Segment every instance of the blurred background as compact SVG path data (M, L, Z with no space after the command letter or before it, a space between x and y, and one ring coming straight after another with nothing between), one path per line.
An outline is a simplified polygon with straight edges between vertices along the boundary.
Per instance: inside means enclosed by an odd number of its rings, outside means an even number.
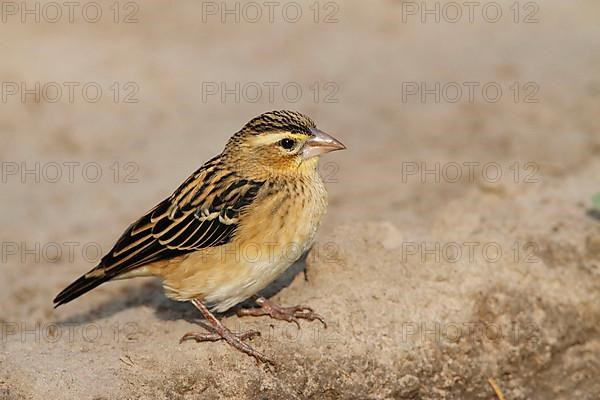
M598 235L597 221L585 214L592 208L591 197L599 190L600 110L600 3L593 0L562 1L416 2L393 0L360 1L277 2L74 2L70 5L50 2L3 2L0 26L0 138L1 181L0 185L2 261L0 287L0 321L54 321L95 310L97 304L137 283L117 283L69 309L53 311L51 297L72 279L91 268L131 221L171 193L189 174L222 149L227 139L252 117L275 108L302 111L347 145L348 150L330 155L320 165L330 193L330 207L318 237L327 239L341 226L357 234L369 224L399 231L393 240L422 242L435 232L452 232L460 236L491 226L489 237L514 235L540 243L538 257L555 269L567 262L589 266L582 275L556 282L553 290L572 292L567 282L597 286L597 264L589 268ZM24 346L19 356L3 344L5 386L33 397L48 381L22 389L32 373L27 367L39 349ZM541 239L553 233L565 226L569 237L577 229L587 232L573 244L549 245ZM596 347L586 353L592 364L574 368L589 385L581 394L590 396L599 386L585 380L585 371L599 368ZM533 392L514 387L511 398L534 398ZM173 345L179 335L166 335L160 346ZM590 308L596 292L588 289L584 303ZM71 390L83 390L85 377L77 378ZM597 302L588 322L597 321ZM408 396L424 396L422 391L408 390ZM64 387L57 383L49 385L59 394ZM501 224L506 220L516 220L512 229ZM560 253L566 246L579 256ZM8 373L8 364L22 372Z

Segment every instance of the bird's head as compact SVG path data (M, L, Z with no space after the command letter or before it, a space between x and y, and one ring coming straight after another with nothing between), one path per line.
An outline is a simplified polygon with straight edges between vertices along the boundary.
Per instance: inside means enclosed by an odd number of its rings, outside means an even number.
M298 112L282 110L264 113L252 119L237 133L231 138L225 149L225 153L236 159L240 164L240 168L247 168L256 174L294 175L299 174L314 173L317 167L319 157L326 153L347 148L341 142L317 128L315 123L308 117Z

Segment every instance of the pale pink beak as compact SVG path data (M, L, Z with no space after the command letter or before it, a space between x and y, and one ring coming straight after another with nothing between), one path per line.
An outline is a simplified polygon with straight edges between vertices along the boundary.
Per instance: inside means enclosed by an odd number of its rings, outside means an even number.
M313 135L305 144L302 153L304 159L308 159L317 156L334 151L346 149L346 146L333 137L322 131L316 128L311 129Z

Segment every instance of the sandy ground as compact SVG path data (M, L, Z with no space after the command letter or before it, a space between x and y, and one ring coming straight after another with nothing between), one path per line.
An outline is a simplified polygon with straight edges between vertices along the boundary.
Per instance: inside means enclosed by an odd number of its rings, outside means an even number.
M493 23L494 10L476 7L471 23L467 7L455 23L455 11L439 2L440 22L418 10L420 3L381 0L320 3L317 23L313 2L298 2L303 14L295 24L293 10L276 8L271 24L266 6L258 23L252 10L240 8L240 22L212 14L213 6L194 1L119 3L119 16L106 2L99 22L77 8L71 24L65 7L61 21L50 23L56 13L39 2L41 22L3 8L0 36L2 95L0 121L2 173L0 218L2 250L0 290L0 399L194 399L198 398L429 399L497 399L487 379L494 379L508 399L595 399L600 397L600 222L591 209L591 196L600 190L600 102L599 3L593 0L521 2L518 17L510 1L497 1L503 18ZM107 284L76 302L54 311L50 301L59 290L93 265L128 223L167 195L201 163L220 151L226 139L251 117L269 109L294 108L310 114L324 130L334 133L350 148L325 159L321 171L327 178L331 206L308 262L296 266L273 299L281 303L313 305L331 324L326 331L316 323L301 322L301 332L288 323L225 316L225 324L239 330L257 328L264 334L252 344L275 360L277 369L266 369L221 343L177 344L182 334L197 328L198 313L190 306L166 300L158 282L144 280ZM408 92L424 83L433 89L440 82L439 97ZM102 89L102 98L93 103L94 92L81 93L83 86ZM234 90L237 81L241 90L222 99L221 83ZM40 99L23 93L21 84L34 91L38 82ZM77 83L70 102L67 82ZM262 97L254 102L256 85L262 88ZM268 85L277 85L270 100ZM470 102L467 84L475 88Z

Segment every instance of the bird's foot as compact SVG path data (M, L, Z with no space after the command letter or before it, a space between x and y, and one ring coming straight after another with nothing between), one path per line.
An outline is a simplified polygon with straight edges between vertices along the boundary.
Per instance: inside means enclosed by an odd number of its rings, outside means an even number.
M189 340L194 340L197 342L214 342L223 340L238 350L254 358L259 362L274 365L274 364L271 360L261 353L257 351L249 345L243 342L245 340L249 340L262 334L258 331L253 330L240 334L236 334L224 327L224 329L216 329L211 332L191 332L187 333L181 338L180 343Z
M180 344L186 341L190 340L194 340L197 342L214 342L222 340L227 340L223 334L223 336L218 333L213 331L208 333L204 332L189 332L184 335L180 340ZM249 340L262 334L258 331L252 330L253 331L246 332L242 334L236 334L230 331L232 337L240 341Z
M274 319L295 323L300 330L299 319L305 319L309 321L313 321L317 320L321 322L326 329L327 325L323 318L319 314L315 313L313 309L309 307L300 305L288 307L283 307L273 303L264 297L260 297L255 301L259 306L258 308L238 309L236 314L239 316L263 316L267 315Z
M260 332L256 331L249 331L242 334L235 334L221 323L208 309L199 299L194 299L190 301L204 316L211 325L204 327L210 332L206 333L188 333L181 338L180 343L192 339L197 342L225 340L230 345L240 351L254 358L257 362L261 362L266 364L275 365L271 360L261 353L257 351L249 345L243 342L243 340L252 338L256 336L260 336Z

